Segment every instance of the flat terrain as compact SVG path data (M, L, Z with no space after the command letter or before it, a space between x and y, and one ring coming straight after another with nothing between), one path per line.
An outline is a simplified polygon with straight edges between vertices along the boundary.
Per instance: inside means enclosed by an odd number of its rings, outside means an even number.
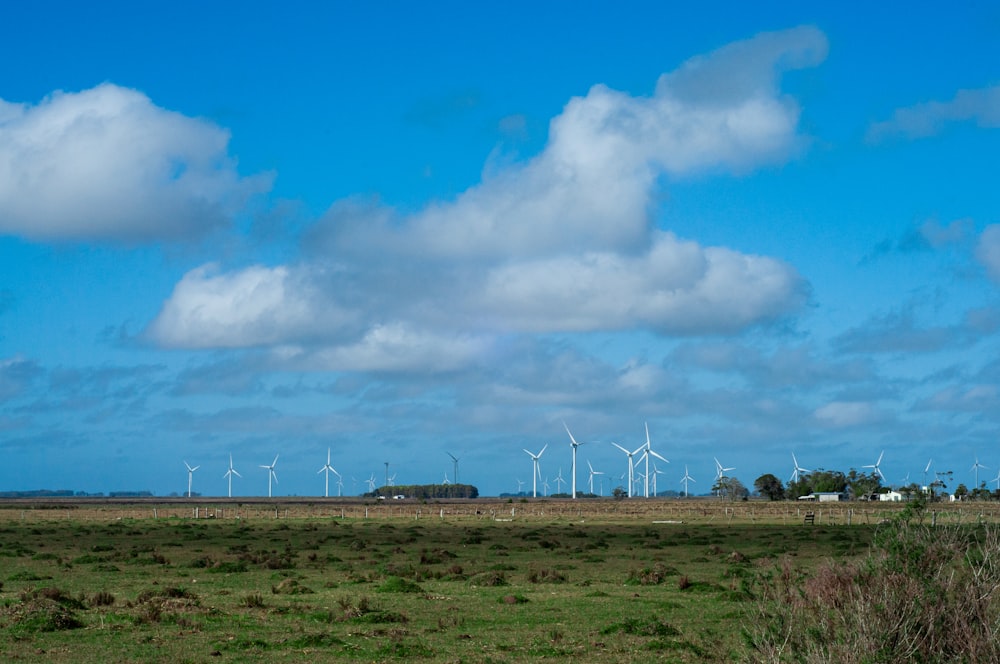
M740 660L742 627L753 611L751 578L785 561L808 570L827 559L849 559L865 553L875 526L896 508L694 501L489 501L437 503L285 500L229 502L197 501L5 502L0 517L0 659L55 662L382 661L413 658L438 662L513 662L539 659L617 662L646 661L714 662ZM954 522L996 518L997 514L968 508L944 508L934 517ZM812 508L817 514L816 525L803 525L802 514Z

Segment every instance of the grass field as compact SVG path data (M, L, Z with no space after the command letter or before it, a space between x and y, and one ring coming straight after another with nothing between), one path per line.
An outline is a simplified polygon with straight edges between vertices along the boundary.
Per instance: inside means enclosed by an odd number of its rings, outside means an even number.
M571 502L408 504L279 501L224 505L207 502L194 506L162 504L11 505L0 512L0 652L3 661L91 662L142 661L183 662L250 661L379 661L414 658L439 662L512 662L539 659L618 662L649 661L708 662L741 660L743 626L752 614L751 578L785 560L808 570L829 559L850 560L866 552L875 526L886 512L829 508L814 526L803 525L799 505L681 505L667 501L594 501L585 506ZM947 510L939 518L971 523L992 513Z

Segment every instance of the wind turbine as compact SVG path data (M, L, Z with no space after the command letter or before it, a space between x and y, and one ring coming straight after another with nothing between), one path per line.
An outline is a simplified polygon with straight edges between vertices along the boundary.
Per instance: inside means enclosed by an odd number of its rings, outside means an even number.
M688 482L695 482L695 480L689 476L688 468L689 467L685 466L685 474L681 481L684 485L685 494L685 498L687 498L689 494L688 493Z
M375 492L376 486L376 481L373 472L369 479L365 480L368 485L370 494L371 493Z
M187 497L190 498L192 491L192 478L193 474L200 466L191 467L185 460L184 463L188 472L188 486Z
M329 476L331 472L340 478L340 474L331 466L331 452L329 447L328 449L328 457L325 465L320 468L317 474L326 472L325 485L325 497L329 497Z
M578 443L573 436L564 421L563 424L571 440L572 454L571 481L572 491L571 495L572 499L576 499L576 471L577 449L582 443Z
M653 466L653 474L652 478L653 482L653 494L654 498L658 495L657 484L657 475L664 474L664 471L659 470L654 461Z
M880 468L880 464L883 458L884 454L884 450L883 450L875 464L861 466L864 468L872 468L874 473L878 476L882 478L883 482L886 479Z
M447 473L445 472L443 481L443 485L449 485L450 483L447 476Z
M517 495L519 495L522 493L522 489L524 484L524 482L518 479L516 479L516 481L518 485Z
M642 446L635 451L630 451L613 441L612 444L626 454L628 458L628 496L629 498L633 497L634 457L635 454L642 450L644 446Z
M557 486L557 493L562 493L562 488L561 490L562 485L566 482L562 477L561 472L561 467L554 481Z
M932 463L932 459L929 459L925 468L924 473L924 485L925 489L928 486L927 481L927 475Z
M998 472L997 477L990 481L992 481L996 482L997 491L1000 491L1000 469L998 469Z
M533 478L532 482L533 488L533 492L532 497L537 497L537 481L540 477L540 468L539 461L544 452L547 448L547 443L536 455L526 449L522 450L532 458L533 462Z
M804 468L800 467L795 456L794 452L792 452L793 464L793 472L791 477L791 481L798 482L800 473L807 473L811 470Z
M458 484L459 482L458 464L460 459L456 457L449 452L445 453L453 460L454 470L453 475L455 484Z
M268 470L268 497L270 498L272 495L272 477L275 484L277 481L275 470L275 466L278 458L277 454L274 459L270 465L261 465L260 467Z
M725 475L724 474L729 471L735 470L735 467L725 467L721 464L717 458L713 457L716 465L717 473L717 483L721 483L721 482Z
M980 468L987 469L987 467L979 463L977 455L975 461L971 469L975 471L976 484L975 485L976 489L980 488L978 477L978 472Z
M593 483L595 475L601 475L605 474L601 471L595 471L590 461L588 459L589 475L589 490L591 495L596 495L594 491Z
M547 476L546 477L542 482L543 490L543 494L546 498L548 496L550 487Z
M649 498L649 480L650 476L649 471L649 456L651 455L669 464L669 461L665 458L651 449L651 446L648 427L648 423L645 423L646 441L643 456L645 460L644 489L644 497ZM654 476L654 486L655 484L655 474ZM655 468L655 461L654 463L654 470Z
M238 477L242 477L233 467L232 455L230 453L229 463L229 467L228 471L224 474L224 478L228 478L228 495L231 499L232 495L232 479L233 475Z

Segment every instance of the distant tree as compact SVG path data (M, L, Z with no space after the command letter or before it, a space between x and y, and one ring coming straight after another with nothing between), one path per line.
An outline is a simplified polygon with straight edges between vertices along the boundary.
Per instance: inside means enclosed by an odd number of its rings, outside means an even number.
M964 483L960 483L956 488L954 492L955 497L959 500L963 500L969 493L968 489Z
M754 487L758 493L772 501L782 500L785 495L785 489L780 479L772 474L768 473L757 478L754 483Z
M748 496L749 492L739 479L734 477L720 476L716 481L711 490L719 496L731 500L742 500Z
M876 472L866 473L851 469L849 473L845 476L845 488L850 490L851 494L856 498L877 493L881 486L881 478Z
M623 487L619 486L614 488L612 492L612 496L617 500L621 500L627 497L627 491Z
M932 501L941 499L936 497L936 493L942 493L946 491L948 484L951 480L954 472L949 470L947 471L935 471L936 479L929 485L930 493L930 497Z
M749 491L738 478L734 477L729 479L728 495L731 500L746 500L750 493Z

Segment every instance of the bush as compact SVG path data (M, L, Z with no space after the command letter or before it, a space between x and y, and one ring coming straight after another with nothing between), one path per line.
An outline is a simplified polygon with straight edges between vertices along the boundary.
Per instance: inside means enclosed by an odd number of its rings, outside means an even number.
M902 518L878 530L869 555L856 563L827 563L809 576L795 571L787 561L758 579L755 590L758 600L744 627L748 660L762 662L794 661L881 662L918 661L923 662L1000 661L1000 642L994 637L1000 630L1000 530L996 526L930 527Z

